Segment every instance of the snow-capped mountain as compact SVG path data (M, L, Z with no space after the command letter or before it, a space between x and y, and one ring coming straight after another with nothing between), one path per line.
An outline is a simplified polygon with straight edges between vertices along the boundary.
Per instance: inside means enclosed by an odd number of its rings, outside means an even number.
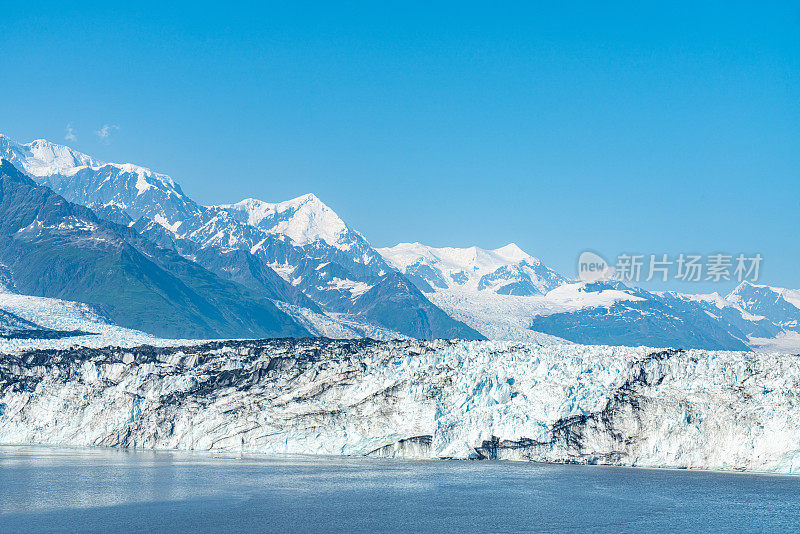
M26 173L35 176L48 176L70 171L74 169L86 166L97 166L102 165L89 156L73 150L68 147L51 143L43 139L38 139L26 144L19 144L0 133L0 152L3 158L8 160L16 166L24 168Z
M377 249L379 253L393 266L403 273L425 292L446 290L487 291L501 295L537 295L544 294L566 282L565 278L545 265L538 259L524 252L514 243L492 250L487 250L476 247L462 248L435 248L416 243L401 243L394 247Z
M183 221L176 231L165 232L162 226L152 221L141 227L141 220L135 226L151 239L163 246L171 246L185 256L190 257L217 273L224 273L252 289L265 290L262 273L273 271L290 287L270 296L306 308L319 307L323 312L350 315L411 337L428 338L481 338L480 334L450 317L427 299L415 286L386 263L361 234L347 226L335 212L312 194L275 204L250 199L234 205L211 206L201 213ZM379 295L384 301L381 306L374 305ZM291 290L297 291L303 298L289 295Z
M663 346L742 350L756 348L800 351L800 291L744 283L728 296L651 292L614 282L572 282L512 243L498 249L429 247L416 242L375 250L361 234L347 225L330 207L311 194L275 204L250 198L230 205L202 206L191 200L170 177L136 165L103 163L66 147L39 140L22 145L0 136L0 153L37 180L69 200L88 207L104 218L130 227L160 247L170 249L217 275L278 303L310 332L372 332L375 336L448 337L549 341L554 337L580 343Z
M743 282L733 291L724 298L727 303L753 315L754 318L762 317L786 330L800 332L800 290L793 290Z
M269 203L249 198L237 204L210 207L208 213L213 218L190 233L189 237L203 248L214 248L224 251L247 249L250 253L261 259L291 285L302 289L305 294L331 311L343 313L357 312L353 307L353 302L376 285L392 270L359 232L349 228L337 214L312 193L281 203Z
M40 183L72 202L86 206L109 220L124 224L145 217L173 230L178 222L200 212L202 208L187 197L170 177L133 164L104 163L67 147L41 139L25 144L19 144L0 134L0 157L8 160Z
M349 228L337 214L312 193L291 200L277 203L270 203L250 198L235 204L218 206L218 208L227 212L237 221L260 229L268 233L286 235L295 246L306 246L321 241L332 247L348 251L356 248L368 255L363 263L369 263L374 254L361 234ZM258 243L254 248L262 248Z
M559 338L576 343L739 350L753 348L800 351L800 308L800 292L744 283L725 298L718 295L690 295L673 292L652 292L613 281L579 282L568 280L513 244L494 250L475 248L435 248L416 243L404 244L378 250L391 263L422 289L430 300L453 317L473 327L490 339L537 341Z
M71 201L88 207L106 219L132 227L160 247L169 248L220 276L241 284L268 298L308 309L316 314L321 312L353 315L356 322L367 321L405 335L425 338L450 337L481 338L479 333L451 318L422 295L420 291L388 265L361 234L349 228L337 214L313 195L273 204L251 199L232 205L204 207L191 200L170 177L136 165L103 163L65 147L40 140L22 146L3 136L0 146L0 157L7 158L39 182ZM384 295L392 293L385 306L374 306L375 295Z
M245 452L434 458L493 459L634 466L765 471L800 473L800 360L795 356L746 352L719 352L508 342L333 341L318 339L286 340L232 341L171 348L119 348L36 351L0 359L0 443L33 443L74 446L100 446Z

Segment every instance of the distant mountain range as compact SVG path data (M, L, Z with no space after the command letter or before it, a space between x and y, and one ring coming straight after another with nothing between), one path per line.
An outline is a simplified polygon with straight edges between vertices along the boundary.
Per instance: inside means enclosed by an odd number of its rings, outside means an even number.
M292 336L458 338L551 341L555 338L587 344L671 346L717 349L773 348L800 352L800 291L744 283L728 296L651 292L614 282L573 282L513 244L493 250L476 248L435 248L416 243L377 249L312 193L276 204L250 198L230 205L203 206L190 199L170 177L133 164L104 163L66 147L40 140L22 145L0 134L1 181L0 216L0 270L19 293L85 303L114 324L164 337L207 338Z
M433 248L417 243L405 244L379 250L387 261L409 277L432 301L455 318L464 321L491 339L542 339L541 333L579 343L591 344L664 346L738 350L761 348L800 351L800 291L764 286L743 282L730 295L690 295L673 292L652 292L629 286L617 281L579 282L568 280L512 244L491 251L478 248Z

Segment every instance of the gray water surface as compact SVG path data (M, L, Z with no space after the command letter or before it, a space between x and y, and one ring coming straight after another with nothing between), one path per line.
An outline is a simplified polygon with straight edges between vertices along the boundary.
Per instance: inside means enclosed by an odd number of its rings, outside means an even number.
M0 530L4 532L403 532L443 532L598 531L613 532L681 530L700 531L797 531L800 527L800 477L583 466L566 466L500 462L378 460L357 458L289 458L173 452L150 452L101 449L59 449L42 447L0 446Z

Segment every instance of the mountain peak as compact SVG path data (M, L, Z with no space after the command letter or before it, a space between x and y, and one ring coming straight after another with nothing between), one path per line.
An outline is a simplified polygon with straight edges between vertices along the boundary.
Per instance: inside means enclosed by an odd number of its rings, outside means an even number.
M295 244L306 245L319 240L337 248L349 249L348 236L350 232L344 222L333 210L323 203L314 194L308 194L294 199L276 204L273 231L289 236Z
M392 262L397 266L403 265L404 267L424 259L434 260L452 269L475 270L495 269L499 267L532 260L538 263L537 259L524 252L514 243L492 250L485 249L475 246L461 248L455 247L431 247L417 242L412 243L400 243L392 247L380 249L381 254L393 257Z
M540 261L521 250L516 244L512 243L494 250L488 250L475 246L463 248L447 247L438 248L426 246L419 243L401 243L394 247L378 249L379 253L393 266L417 282L423 279L426 285L419 286L427 291L433 288L440 290L452 289L474 291L485 291L510 295L531 295L547 292L564 282L564 278L545 266Z
M519 246L512 242L502 247L493 250L494 253L513 262L517 262L534 258L522 250Z
M37 139L29 143L21 144L4 135L0 135L0 153L14 164L18 165L29 174L40 177L60 173L71 168L101 164L87 155L76 151L66 146L53 143L43 139Z
M768 286L761 285L755 284L747 280L743 280L724 298L727 300L739 296L746 292L752 291L757 288L768 288Z
M5 157L40 184L48 187L71 202L94 208L112 208L120 211L132 220L137 220L143 217L158 222L171 230L179 221L199 212L200 208L183 193L178 185L168 176L131 163L122 164L101 162L68 147L40 139L22 145L4 136L0 138L0 156Z
M239 220L268 232L283 234L289 237L295 245L304 246L319 241L343 250L349 250L361 236L348 228L342 219L313 193L309 193L286 201L271 203L252 198L248 198L234 204L217 206L232 214Z
M289 201L287 202L295 202L299 204L309 203L324 204L314 193L308 193L303 195Z

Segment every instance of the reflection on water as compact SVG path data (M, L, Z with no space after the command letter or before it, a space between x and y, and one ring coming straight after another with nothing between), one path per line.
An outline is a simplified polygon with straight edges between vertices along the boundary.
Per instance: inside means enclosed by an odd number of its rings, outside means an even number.
M800 478L723 473L544 465L504 462L398 461L355 458L268 457L194 453L0 446L0 531L106 531L110 530L177 531L398 531L415 530L508 531L531 530L552 531L597 529L611 531L653 529L736 530L793 529L800 527L800 513L795 506L800 498Z

